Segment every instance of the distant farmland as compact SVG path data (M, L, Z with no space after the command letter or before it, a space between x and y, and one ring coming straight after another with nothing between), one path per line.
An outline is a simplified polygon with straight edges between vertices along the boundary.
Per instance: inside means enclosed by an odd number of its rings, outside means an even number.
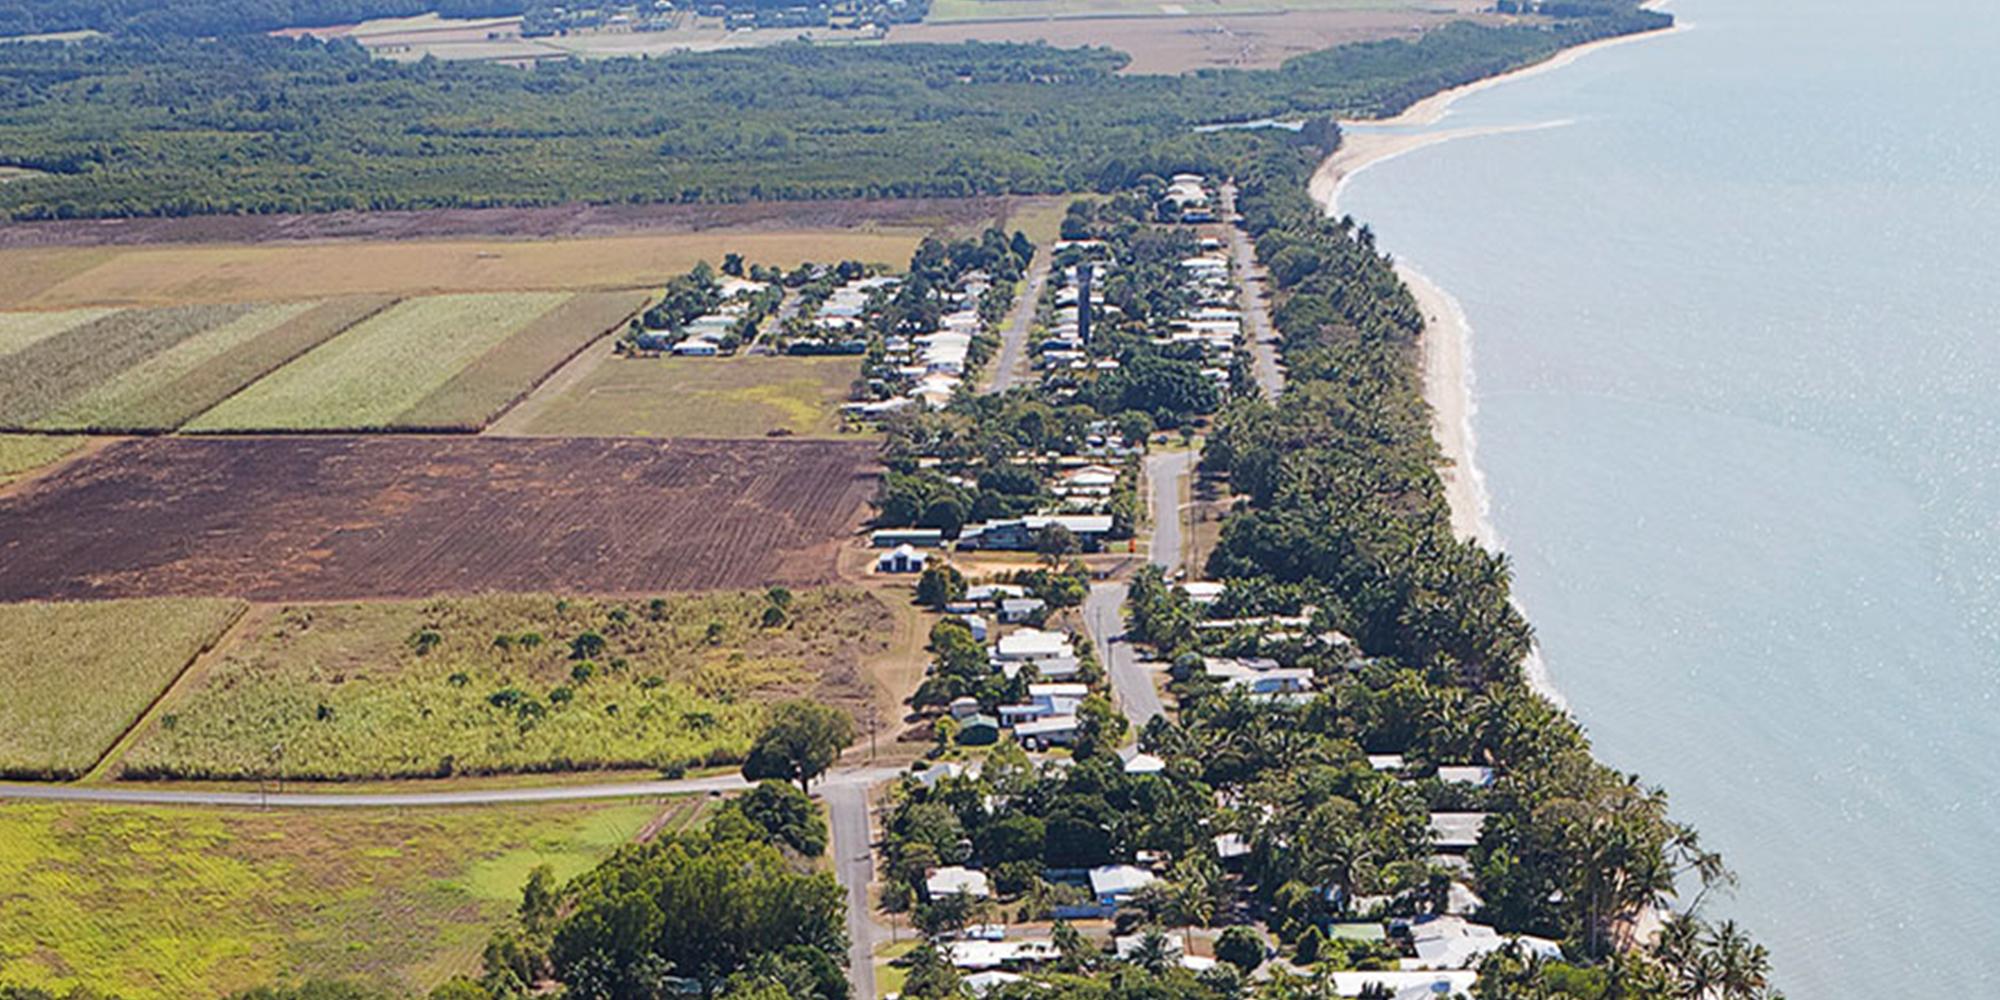
M137 596L227 596L258 600L312 600L514 591L637 593L818 585L834 580L840 543L857 529L875 485L873 442L361 437L152 438L121 442L60 469L0 502L0 601Z

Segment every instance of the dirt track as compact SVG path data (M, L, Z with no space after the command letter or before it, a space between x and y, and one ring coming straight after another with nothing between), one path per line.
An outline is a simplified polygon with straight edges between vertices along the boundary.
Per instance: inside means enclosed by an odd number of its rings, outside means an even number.
M0 601L213 594L259 600L363 599L490 591L651 592L817 584L833 581L840 544L857 528L875 486L876 444L837 442L379 437L153 438L121 442L0 499Z

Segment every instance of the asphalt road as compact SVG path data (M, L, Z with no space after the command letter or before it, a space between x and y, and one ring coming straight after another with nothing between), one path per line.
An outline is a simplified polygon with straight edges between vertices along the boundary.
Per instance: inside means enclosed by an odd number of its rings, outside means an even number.
M1129 588L1121 582L1094 583L1084 604L1085 625L1101 658L1120 707L1136 731L1165 710L1151 672L1140 666L1136 649L1124 636L1123 608ZM1170 572L1180 566L1183 532L1180 486L1196 460L1194 452L1156 454L1146 459L1153 524L1148 560Z
M1236 190L1233 184L1224 184L1220 196L1224 218L1230 220L1229 237L1236 278L1241 292L1241 309L1245 322L1245 336L1252 354L1252 373L1267 398L1275 400L1283 390L1283 377L1278 358L1278 339L1269 319L1267 295L1264 273L1256 263L1253 245L1244 230L1233 222L1236 216L1235 201Z
M0 783L0 800L70 801L121 804L217 806L255 808L395 808L473 806L656 797L746 790L750 784L737 773L690 779L514 788L362 793L314 792L198 791L143 787ZM821 779L821 792L856 784L864 786L892 778L898 771L892 767L841 769Z
M1041 294L1051 271L1052 255L1047 247L1038 248L1027 275L1025 292L1004 330L1000 350L994 361L993 374L986 390L988 394L1004 392L1013 386L1026 351L1026 343Z
M828 809L836 876L847 892L847 920L850 949L848 976L853 997L857 1000L872 1000L876 995L873 958L882 930L872 919L869 890L873 877L873 847L869 817L868 792L871 782L846 782L830 782L821 790Z

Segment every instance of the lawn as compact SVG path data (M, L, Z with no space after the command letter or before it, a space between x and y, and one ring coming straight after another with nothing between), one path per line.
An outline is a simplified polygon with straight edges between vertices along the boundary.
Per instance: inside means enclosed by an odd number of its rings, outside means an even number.
M611 358L548 402L523 431L528 435L753 438L779 432L818 438L842 436L839 410L860 370L858 357L776 357L746 356L731 358Z
M244 609L240 601L163 599L85 603L0 605L0 707L0 774L12 777L74 777L88 770L202 650L213 642Z
M0 486L61 458L82 446L85 439L75 436L18 434L0 434Z
M82 987L134 1000L206 1000L260 984L318 978L355 978L395 990L425 991L454 974L478 972L480 951L491 932L518 903L520 886L533 866L548 862L562 877L581 872L641 831L663 807L633 804L511 806L492 809L283 811L267 812L80 805L0 804L0 983L62 991ZM689 806L675 801L664 810L684 813Z
M448 295L406 300L378 313L299 357L187 424L190 431L373 429L406 426L404 414L422 410L426 401L484 355L570 298L567 293L507 293L480 295Z
M864 661L887 648L891 613L876 598L850 589L821 589L796 593L782 625L763 624L769 601L762 592L691 595L628 601L512 595L407 602L293 606L274 609L248 625L243 642L225 652L143 731L120 764L126 776L205 778L366 778L681 765L740 759L763 716L763 702L795 693L857 704L872 691L861 672Z

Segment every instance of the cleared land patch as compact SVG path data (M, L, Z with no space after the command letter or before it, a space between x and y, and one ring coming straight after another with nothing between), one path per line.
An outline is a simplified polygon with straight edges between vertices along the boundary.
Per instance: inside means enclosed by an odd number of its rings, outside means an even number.
M244 609L240 602L225 600L156 600L79 603L0 605L0 647L8 651L0 660L0 776L33 778L71 778L85 773L199 653L213 642Z
M563 293L517 293L513 294L436 296L403 301L330 339L188 423L189 431L282 430L350 430L408 426L400 419L487 352L566 300Z
M855 357L750 357L726 358L611 358L547 403L522 432L531 435L603 435L659 437L757 438L775 431L802 437L839 437L842 421L838 411L861 367Z
M119 442L0 499L0 600L159 596L232 596L266 601L422 597L446 593L553 591L626 594L824 584L835 580L840 544L857 529L876 484L874 442L827 442L313 436L234 439L159 437Z
M410 602L289 606L276 611L178 693L173 709L155 720L121 762L125 777L338 779L422 777L472 773L692 766L741 760L762 720L766 700L802 694L857 703L870 693L861 674L861 661L886 649L891 613L879 600L859 590L800 590L781 607L761 592L602 600L541 595L506 595Z
M562 877L580 872L632 839L663 807L654 805L554 805L458 810L333 810L313 813L0 803L0 985L36 987L62 993L79 986L134 1000L207 1000L256 986L312 978L357 978L397 992L425 992L456 973L477 975L481 950L497 922L518 905L521 881L535 864L550 863Z

